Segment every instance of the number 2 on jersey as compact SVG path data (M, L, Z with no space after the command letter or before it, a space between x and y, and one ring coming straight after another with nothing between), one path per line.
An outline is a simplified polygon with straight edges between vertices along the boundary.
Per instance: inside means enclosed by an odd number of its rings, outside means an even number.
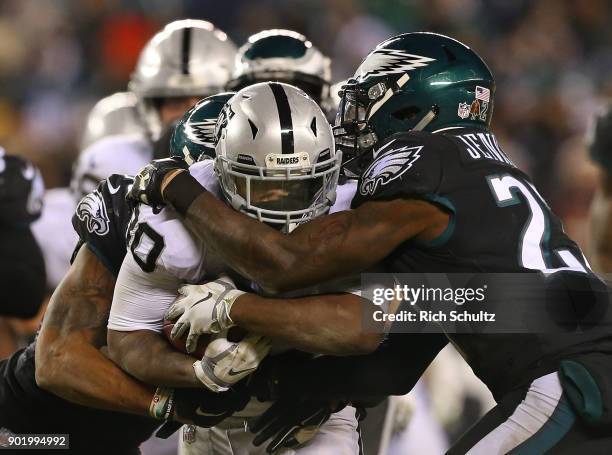
M531 212L519 240L519 260L521 266L528 269L539 270L546 274L550 274L562 271L571 271L587 273L586 269L568 248L553 250L565 264L565 267L549 268L546 263L543 245L544 237L548 229L548 222L547 215L541 206L546 206L543 199L532 185L521 181L512 175L496 175L487 177L488 182L498 206L503 207L515 205L522 202L518 196L519 192L525 199Z

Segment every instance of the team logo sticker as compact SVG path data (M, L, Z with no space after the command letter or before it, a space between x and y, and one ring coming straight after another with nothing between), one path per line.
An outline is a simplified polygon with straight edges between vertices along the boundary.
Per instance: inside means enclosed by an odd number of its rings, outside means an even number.
M369 54L357 70L355 74L356 78L362 81L374 76L397 74L402 74L420 67L424 67L435 61L435 59L410 53L402 50L384 48L375 50Z
M76 212L77 218L84 223L88 232L102 236L106 235L109 231L109 219L104 201L102 195L97 191L95 191L82 198L77 207Z
M409 170L421 155L422 146L415 146L411 147L405 146L384 151L379 150L374 161L366 170L363 175L359 190L361 195L373 195L380 186L386 185L390 182L400 177ZM383 147L388 147L393 141Z
M210 119L205 119L199 122L192 122L186 125L185 128L187 135L191 141L201 145L210 146L214 146L215 134L216 118L212 118Z

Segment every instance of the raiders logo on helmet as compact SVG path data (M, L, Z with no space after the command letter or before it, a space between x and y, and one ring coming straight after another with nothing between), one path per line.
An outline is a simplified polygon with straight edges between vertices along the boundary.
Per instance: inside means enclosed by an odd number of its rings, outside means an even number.
M95 191L82 198L77 207L76 214L79 220L85 223L87 229L90 233L102 236L106 235L109 231L109 220L106 207L102 195L97 191Z
M366 170L363 175L359 190L362 195L374 194L378 187L385 185L394 180L402 176L406 171L410 169L416 160L421 156L420 152L423 146L419 146L394 148L384 151L383 150L394 142L394 140L385 145L375 153L375 159Z

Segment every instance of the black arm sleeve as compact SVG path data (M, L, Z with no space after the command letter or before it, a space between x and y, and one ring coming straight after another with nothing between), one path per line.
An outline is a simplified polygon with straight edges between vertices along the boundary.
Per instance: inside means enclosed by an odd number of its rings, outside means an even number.
M389 336L376 351L368 355L343 357L323 356L308 361L297 367L282 371L279 380L279 392L281 396L300 396L321 399L342 399L354 402L369 401L381 396L406 394L411 390L425 370L438 353L449 342L443 334L422 334L394 333Z
M43 301L46 288L46 277L43 257L40 249L29 228L4 228L0 229L0 279L0 316L16 317L26 319L36 315Z

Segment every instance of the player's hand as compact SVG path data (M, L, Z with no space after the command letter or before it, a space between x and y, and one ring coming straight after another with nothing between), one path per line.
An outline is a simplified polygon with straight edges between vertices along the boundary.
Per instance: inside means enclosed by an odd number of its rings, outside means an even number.
M333 413L338 412L346 406L346 402L327 402L294 398L280 399L275 403L251 425L250 431L257 434L252 442L256 447L271 439L265 450L271 454L282 448L294 448L310 441L316 434L321 425L325 423Z
M234 413L243 409L251 398L245 386L237 385L236 387L222 393L215 393L206 389L180 388L172 388L158 387L156 391L149 410L150 415L158 420L174 421L186 424L192 424L203 427L210 427L216 425Z
M171 157L152 161L139 171L130 190L127 194L127 198L132 199L150 206L156 209L162 208L165 204L162 193L162 186L165 177L188 169L188 164L180 158L176 157Z
M270 401L275 401L283 398L283 391L284 385L287 379L283 373L286 371L293 371L297 368L304 368L312 358L312 354L293 350L287 352L274 355L265 358L255 372L248 377L248 385L251 395L255 397L261 402Z
M267 338L257 335L248 335L240 342L229 342L225 336L216 338L210 342L201 361L194 362L193 367L197 378L209 389L215 392L223 392L246 376L256 370L260 363L267 355L271 347L271 341Z
M171 339L179 339L189 330L186 342L186 348L189 353L194 352L197 348L198 339L202 334L213 333L219 333L230 328L235 325L230 316L231 308L237 298L245 293L236 289L235 285L229 277L223 276L216 280L202 285L185 285L178 290L180 295L166 313L165 318L172 321L177 320L171 333Z

